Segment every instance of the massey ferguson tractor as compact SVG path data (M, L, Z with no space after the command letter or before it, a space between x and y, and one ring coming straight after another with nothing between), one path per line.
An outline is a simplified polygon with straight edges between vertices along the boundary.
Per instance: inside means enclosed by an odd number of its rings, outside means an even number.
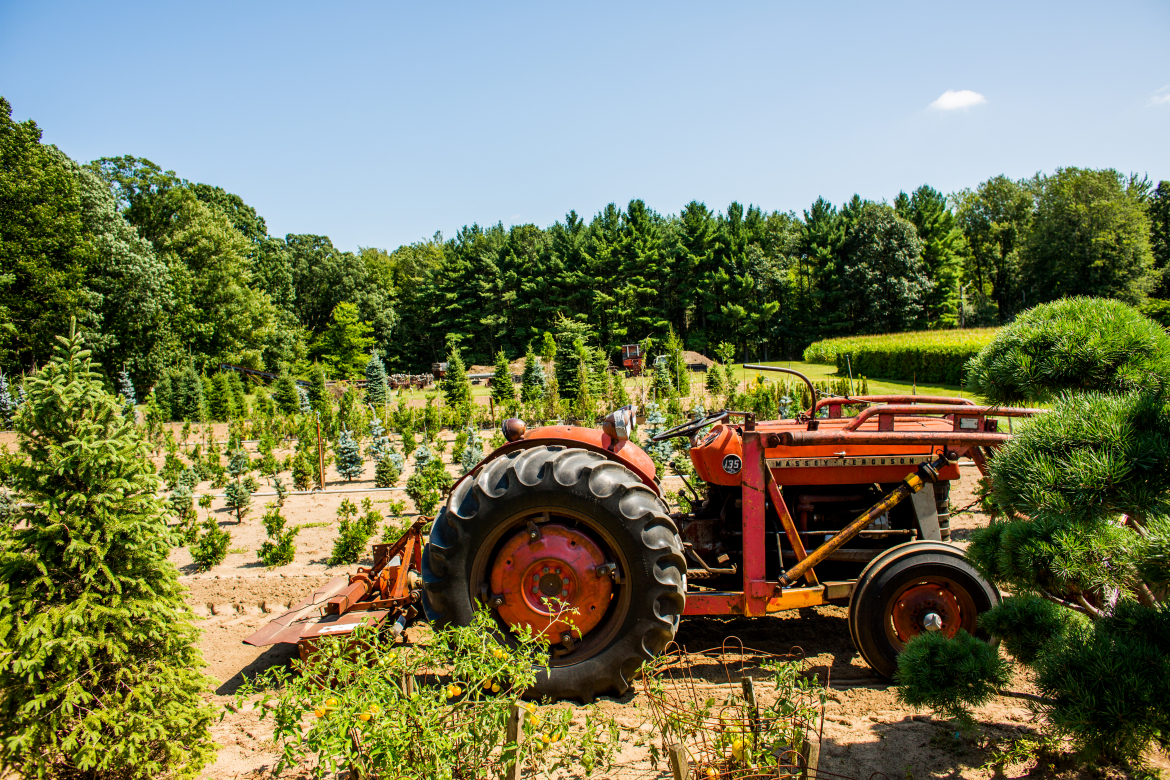
M918 396L836 396L820 399L794 418L762 422L748 412L724 411L660 432L653 441L687 437L693 466L704 484L700 499L689 513L670 513L652 460L631 438L635 418L632 406L611 413L600 429L560 425L527 431L519 419L504 422L506 442L457 482L437 518L420 518L396 544L374 546L374 566L336 579L245 641L251 644L298 643L303 657L322 636L345 635L364 622L400 634L408 621L423 615L435 623L469 624L476 609L490 609L502 630L527 625L551 644L551 667L540 675L534 695L584 700L626 690L641 664L661 652L677 633L681 616L738 615L762 618L781 611L826 604L848 605L848 627L857 650L875 671L889 678L903 645L923 631L978 633L976 618L998 601L998 594L949 542L949 489L965 456L984 472L987 460L1008 435L998 431L998 417L1034 415L1038 410L982 407L962 398ZM812 385L800 372L768 366L745 368L792 373ZM860 409L854 416L842 416L845 407Z

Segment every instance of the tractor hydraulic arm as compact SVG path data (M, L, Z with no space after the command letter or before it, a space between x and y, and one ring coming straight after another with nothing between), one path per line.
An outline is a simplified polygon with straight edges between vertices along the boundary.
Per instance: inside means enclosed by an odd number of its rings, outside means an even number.
M921 490L925 483L935 481L939 470L946 466L949 461L945 455L941 455L933 461L920 465L915 473L908 475L898 487L828 540L797 563L780 577L779 586L785 588L791 586L807 572L860 533L868 525L909 496Z

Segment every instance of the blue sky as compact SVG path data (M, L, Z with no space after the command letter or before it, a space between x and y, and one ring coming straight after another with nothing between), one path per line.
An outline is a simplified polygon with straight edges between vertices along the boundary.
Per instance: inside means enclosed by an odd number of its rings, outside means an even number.
M1061 166L1111 167L1170 179L1170 2L863 3L859 2L685 3L69 3L0 1L0 88L18 120L35 118L49 141L79 161L124 154L146 157L179 175L238 193L266 218L271 234L319 233L346 249L397 246L475 222L551 224L573 208L588 219L606 204L638 198L670 214L696 198L721 211L733 200L798 213L820 195L839 203L854 195L885 200L925 182L948 193L1001 173L1020 178Z

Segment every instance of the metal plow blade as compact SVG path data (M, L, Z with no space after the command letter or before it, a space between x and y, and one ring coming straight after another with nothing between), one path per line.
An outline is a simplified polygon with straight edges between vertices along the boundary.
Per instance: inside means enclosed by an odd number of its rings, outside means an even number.
M321 637L350 635L359 625L380 627L392 618L391 629L396 638L408 621L419 613L417 605L421 598L422 528L433 519L420 516L401 538L392 544L373 545L374 564L371 568L359 567L356 574L335 578L243 641L251 646L265 646L283 643L297 644L302 658L306 657Z

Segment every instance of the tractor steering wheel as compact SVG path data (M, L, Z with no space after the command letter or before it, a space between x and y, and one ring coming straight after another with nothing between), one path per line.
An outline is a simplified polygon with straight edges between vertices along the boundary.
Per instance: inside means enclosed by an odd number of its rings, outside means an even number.
M729 413L725 411L710 415L704 418L679 425L661 432L650 438L651 442L659 442L668 439L684 436L689 436L699 431L703 428L727 418Z

